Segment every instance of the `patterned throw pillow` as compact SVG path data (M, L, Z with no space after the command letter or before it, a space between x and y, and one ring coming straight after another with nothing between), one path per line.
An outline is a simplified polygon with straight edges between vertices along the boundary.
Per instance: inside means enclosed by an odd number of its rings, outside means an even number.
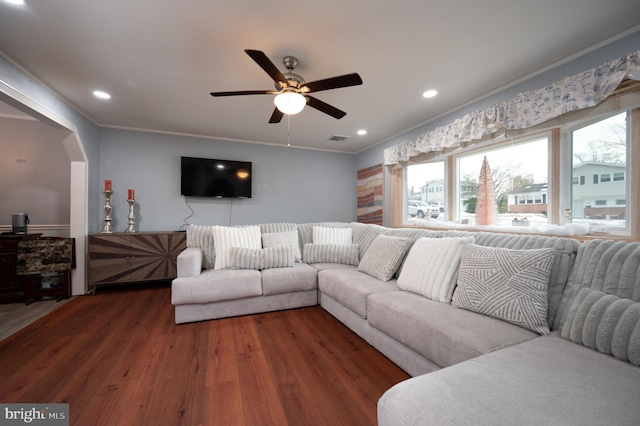
M631 363L636 366L640 366L640 304L630 299L621 298L615 295L588 288L582 288L574 300L562 329L562 337L576 343Z
M352 228L334 228L318 226L313 226L312 231L312 242L316 244L352 244Z
M304 262L309 264L316 263L335 263L351 265L358 265L359 259L359 246L356 244L322 244L308 243L304 245L303 252L303 258Z
M211 227L214 239L215 255L215 262L214 269L225 269L229 268L229 261L232 247L240 247L256 249L261 249L261 232L259 226L241 226L237 227L221 226L216 225Z
M302 260L302 256L300 250L298 234L297 229L292 231L283 232L265 233L262 234L262 244L263 248L275 247L280 246L291 246L293 250L295 258L298 262Z
M465 242L474 243L474 237L433 238L424 237L417 240L407 256L398 280L398 285L401 289L420 294L430 299L446 303L450 303L456 283L462 248Z
M373 241L358 265L357 269L382 281L389 281L392 277L399 267L406 253L412 242L411 238L393 237L382 235L378 235Z
M500 319L531 330L540 334L549 334L550 330L546 319L548 304L548 280L554 257L554 249L518 250L478 246L473 244L465 244L462 251L457 286L451 302L454 306Z

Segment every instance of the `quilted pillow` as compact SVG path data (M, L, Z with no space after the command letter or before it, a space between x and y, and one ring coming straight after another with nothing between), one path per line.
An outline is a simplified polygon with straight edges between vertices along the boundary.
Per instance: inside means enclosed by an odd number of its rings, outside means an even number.
M312 231L312 242L318 244L352 244L352 228L334 228L318 226L313 226Z
M385 236L386 235L378 235L373 241L358 265L357 269L382 281L389 281L400 266L406 252L411 245L412 241L410 238Z
M518 250L478 246L474 244L465 244L462 252L457 284L452 301L454 306L500 319L531 330L540 334L550 334L547 321L548 297L548 281L554 258L554 248L525 250Z
M469 237L439 238L419 238L413 245L405 261L398 280L398 285L401 289L420 294L430 299L450 304L456 283L462 248L464 242L472 243L475 239L470 235Z
M274 268L293 267L295 264L294 250L289 246L279 246L262 249L254 249L239 247L232 247L230 257L230 267L233 269L251 269L260 270Z
M322 244L308 243L304 245L303 252L303 258L304 262L309 264L316 263L337 263L351 265L358 265L359 259L359 246L356 244Z
M623 361L627 361L636 366L640 366L640 303L596 290L583 287L577 295L572 305L562 330L562 337L576 343L612 356Z
M290 246L292 247L296 262L297 261L301 261L302 257L300 249L298 234L297 229L292 231L283 232L265 233L262 234L262 244L263 248L275 247L280 246Z
M215 252L215 260L214 269L225 269L229 268L229 261L232 247L240 247L256 249L261 249L261 235L259 226L242 226L238 227L220 226L216 225L212 227Z

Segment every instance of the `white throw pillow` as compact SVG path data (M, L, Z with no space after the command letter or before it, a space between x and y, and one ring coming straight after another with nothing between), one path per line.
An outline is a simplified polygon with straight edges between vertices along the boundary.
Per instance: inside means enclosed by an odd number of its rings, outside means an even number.
M219 226L213 226L212 231L214 239L215 255L215 262L214 269L226 269L230 267L230 263L231 247L237 247L256 249L261 249L261 232L259 226L243 226L239 227Z
M420 294L430 299L450 304L456 283L462 248L464 242L474 243L474 237L448 238L430 238L422 237L415 242L408 254L397 282L401 289Z
M298 231L293 229L292 231L268 233L262 234L262 242L263 248L266 248L282 246L291 246L295 257L295 261L300 262L302 259L299 242Z
M352 244L352 228L334 228L318 226L314 226L312 230L313 232L312 240L314 244Z

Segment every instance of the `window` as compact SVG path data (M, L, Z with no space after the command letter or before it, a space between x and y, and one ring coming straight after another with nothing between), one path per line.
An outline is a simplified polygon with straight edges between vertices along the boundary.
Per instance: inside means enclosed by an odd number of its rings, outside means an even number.
M477 150L466 155L457 156L457 168L458 188L455 199L458 210L457 221L474 225L481 169L485 157L491 171L499 226L512 226L515 217L528 219L531 225L547 224L546 207L542 202L542 193L546 192L548 183L547 164L548 138L544 137L517 144L511 143L483 150Z
M434 206L445 206L445 201L443 193L444 189L444 162L441 161L408 166L406 169L406 177L407 199L419 201L425 206L431 207L431 218L434 219L444 220L445 216L442 211ZM422 218L422 214L418 213L424 209L416 211L413 207L405 213L406 221L410 223Z
M625 219L628 215L625 208L616 202L614 208L614 200L626 200L628 196L628 189L624 179L627 167L628 144L627 139L627 111L600 120L570 132L570 136L572 152L572 175L578 175L582 172L593 175L593 185L572 186L571 195L572 220L580 222L586 221L595 229L602 232L623 232L627 225ZM593 204L586 200L595 200ZM604 183L608 185L598 185Z
M498 225L510 226L524 218L533 226L550 224L561 225L567 220L590 225L589 232L601 235L626 235L640 240L640 205L636 200L640 200L640 168L632 169L631 164L640 164L640 82L629 100L621 99L627 109L617 113L612 112L612 105L601 109L594 107L594 114L566 114L561 120L540 130L518 131L472 143L449 152L435 152L424 156L431 162L406 166L392 171L393 199L392 226L412 225L416 220L406 214L408 194L443 203L446 208L441 209L436 220L447 221L463 229L466 224L475 225L475 212L482 160L486 157L492 172L495 187ZM558 171L551 178L548 170ZM427 168L419 172L421 165ZM430 186L436 180L438 185Z

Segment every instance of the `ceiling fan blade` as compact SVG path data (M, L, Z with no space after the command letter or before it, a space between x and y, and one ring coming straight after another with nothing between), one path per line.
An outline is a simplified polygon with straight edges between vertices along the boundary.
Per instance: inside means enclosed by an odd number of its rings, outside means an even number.
M346 115L346 112L340 110L316 98L309 96L305 96L308 100L307 105L331 116L337 119L340 119Z
M269 123L273 124L274 123L279 123L283 117L284 113L283 113L276 107L274 110L272 115L269 121Z
M245 49L245 52L267 73L274 81L274 82L282 87L288 87L288 81L276 66L272 62L262 51Z
M349 74L338 76L306 83L302 85L302 88L308 88L310 92L315 92L339 88L360 85L363 83L361 77L356 73Z
M278 92L274 90L254 90L250 91L238 91L216 92L210 92L211 96L217 97L232 96L249 95L270 94L277 94Z

